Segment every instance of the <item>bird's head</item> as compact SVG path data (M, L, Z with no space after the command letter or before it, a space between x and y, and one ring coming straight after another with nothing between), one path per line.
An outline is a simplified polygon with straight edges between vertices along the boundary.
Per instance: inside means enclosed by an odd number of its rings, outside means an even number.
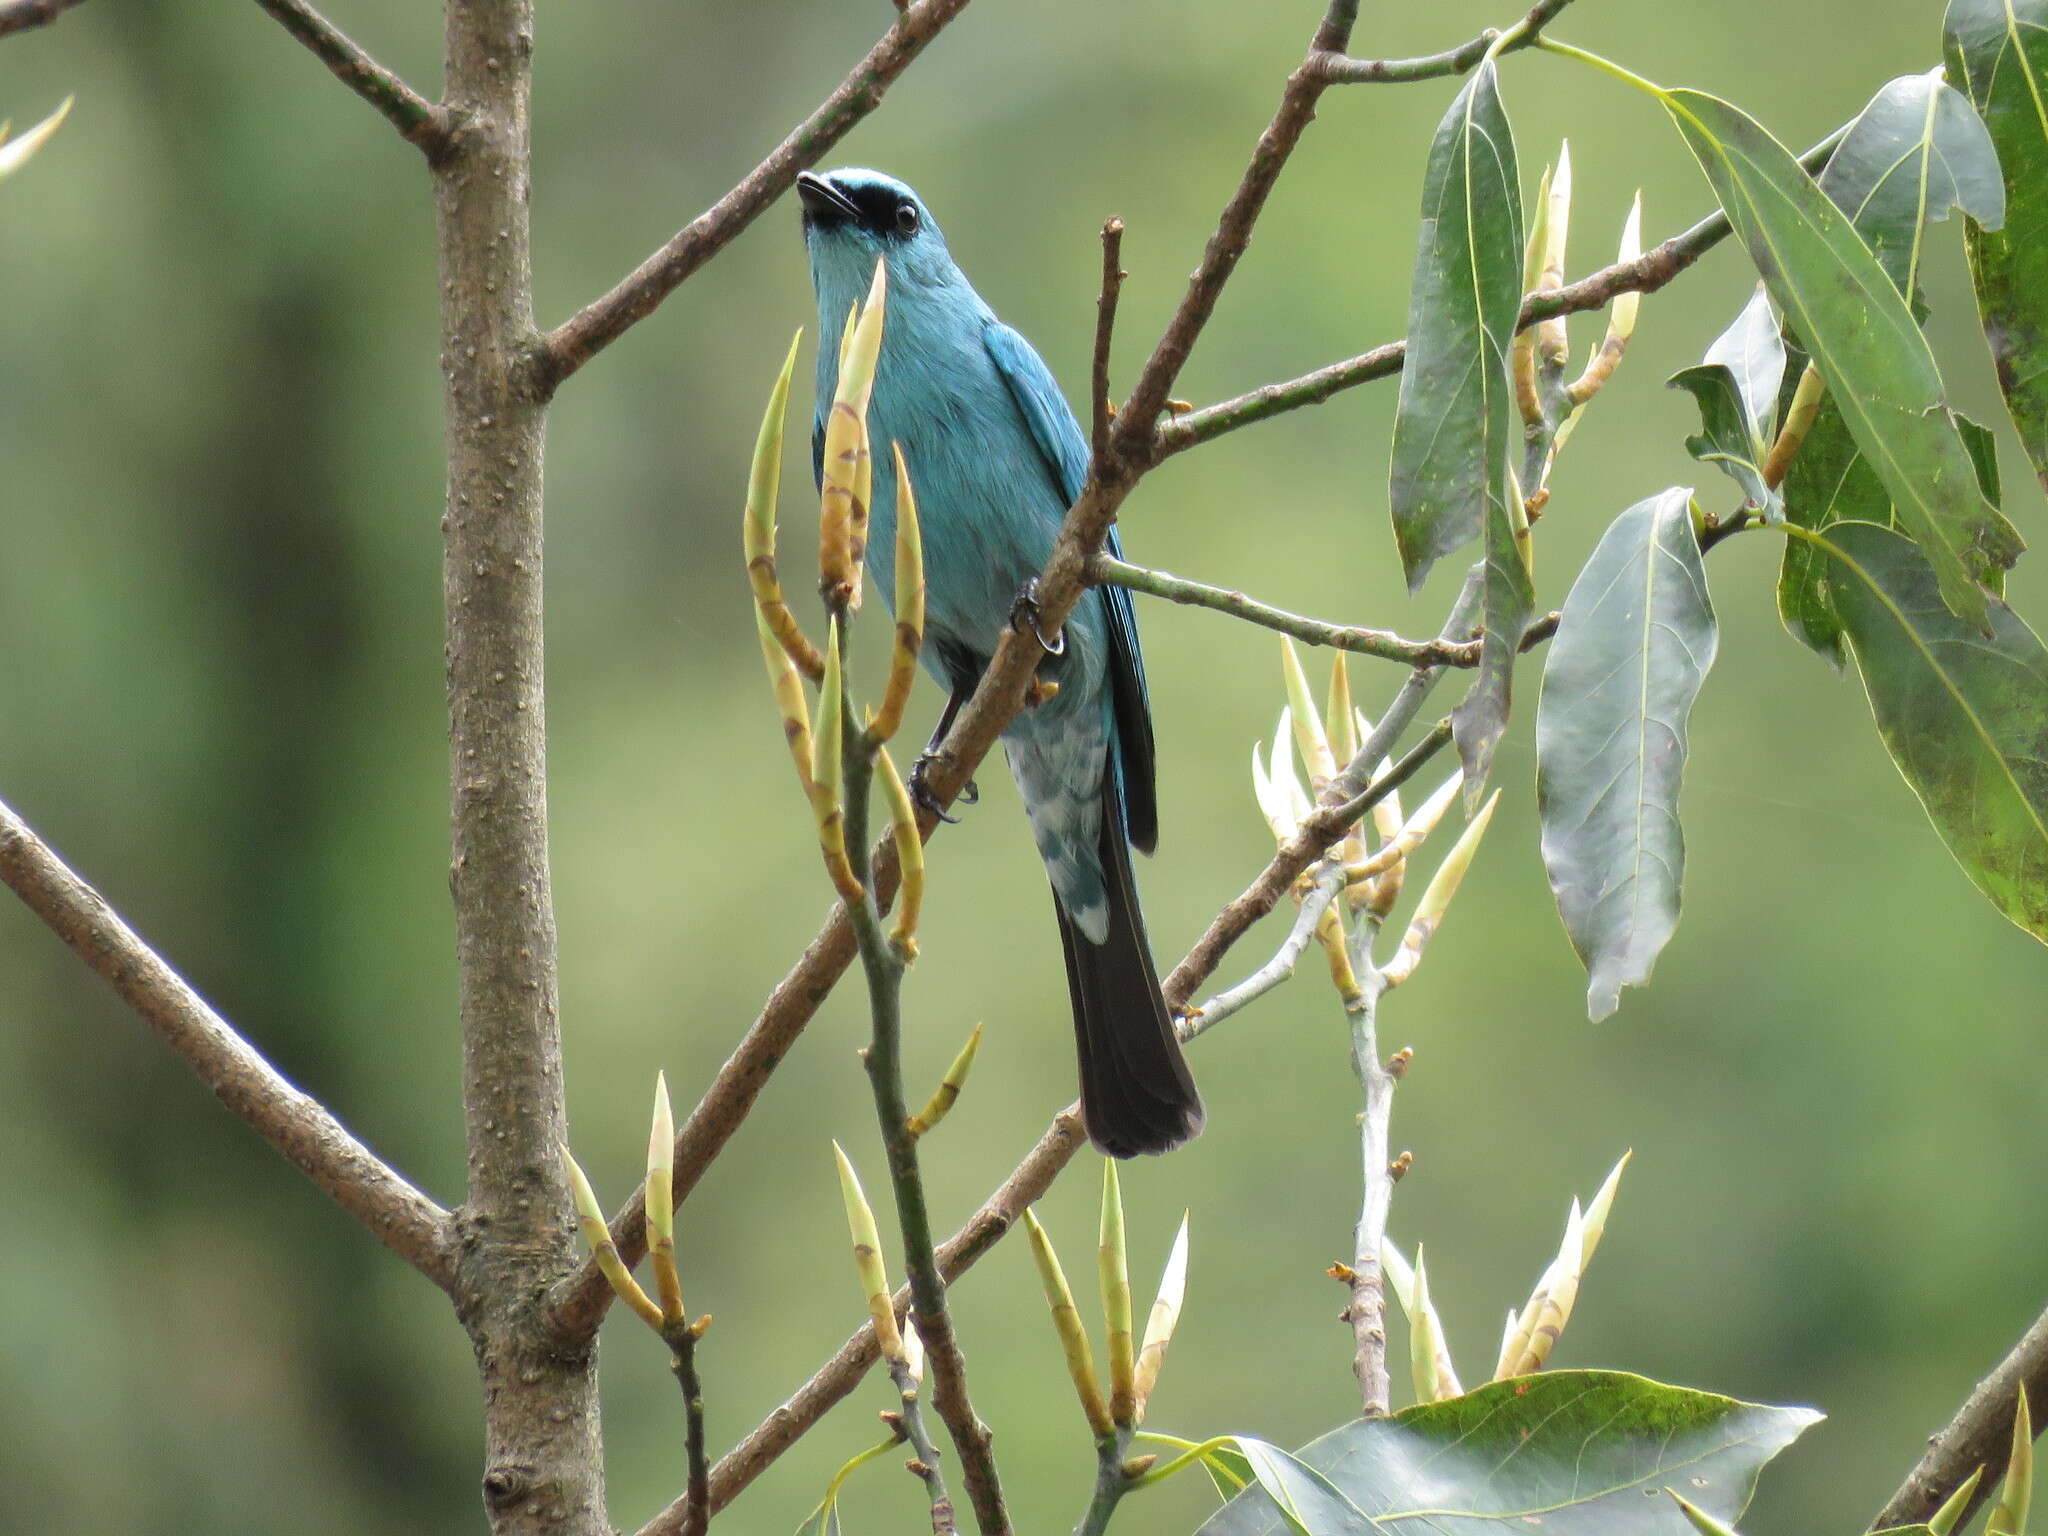
M948 286L959 278L939 228L915 192L901 181L874 170L851 168L825 174L799 173L796 184L802 207L803 229L820 298L850 298L865 293L877 259L887 261L892 297L904 289Z

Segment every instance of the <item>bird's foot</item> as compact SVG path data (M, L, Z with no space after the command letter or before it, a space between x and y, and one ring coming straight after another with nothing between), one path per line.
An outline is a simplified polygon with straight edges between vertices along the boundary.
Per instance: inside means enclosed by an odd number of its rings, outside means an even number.
M928 781L929 767L936 757L936 753L929 752L920 754L913 764L908 781L908 789L914 804L932 814L941 823L958 824L959 818L949 814ZM969 778L962 786L956 798L961 803L971 805L978 802L978 788L973 780Z
M1058 630L1049 638L1045 635L1041 622L1041 611L1037 596L1037 580L1034 576L1021 588L1012 606L1009 622L1014 629L1031 635L1048 655L1059 656L1065 654L1066 640L1063 629Z

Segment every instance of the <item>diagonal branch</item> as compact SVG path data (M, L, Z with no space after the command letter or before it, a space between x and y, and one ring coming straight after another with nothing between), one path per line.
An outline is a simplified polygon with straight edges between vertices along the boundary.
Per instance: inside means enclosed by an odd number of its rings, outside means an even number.
M2044 1311L2010 1352L1974 1390L1945 1429L1930 1440L1928 1451L1873 1522L1872 1530L1923 1523L1981 1466L1985 1473L1955 1527L1959 1530L1994 1490L2009 1461L2018 1393L2028 1392L2035 1426L2048 1417L2048 1311Z
M223 1103L393 1251L447 1293L455 1289L455 1264L449 1215L363 1146L322 1104L294 1087L227 1023L4 803L0 803L0 879L95 972L105 979Z
M335 77L384 116L407 139L434 161L446 150L452 127L445 109L421 96L390 70L379 64L304 0L256 0L259 5L320 59Z
M1159 423L1154 438L1154 463L1227 433L1302 407L1318 404L1349 388L1400 373L1405 356L1406 340L1396 340L1292 379L1265 385L1240 396ZM1669 284L1728 236L1731 228L1725 213L1717 212L1631 261L1613 263L1574 283L1525 297L1517 329L1524 329L1543 320L1602 308L1624 292L1652 293ZM1812 173L1822 167L1847 130L1844 124L1802 155L1799 163Z
M1184 605L1207 608L1315 644L1411 665L1477 666L1480 644L1474 640L1410 640L1385 630L1335 624L1272 607L1235 590L1219 588L1121 561L1105 553L1094 558L1089 567L1092 582L1123 587Z
M729 243L793 185L797 173L813 165L880 104L887 89L969 0L917 0L900 8L892 26L830 96L736 186L688 224L614 288L547 334L537 359L539 389L548 393L654 310L671 292Z
M0 6L0 36L45 25L53 21L62 13L78 4L82 0L6 0Z

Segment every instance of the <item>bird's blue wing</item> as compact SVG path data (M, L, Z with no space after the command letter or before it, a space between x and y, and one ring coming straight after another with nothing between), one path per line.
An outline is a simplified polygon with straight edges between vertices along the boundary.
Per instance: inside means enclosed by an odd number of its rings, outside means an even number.
M1157 839L1154 745L1148 697L1132 601L1127 589L1105 586L1095 593L1106 609L1110 642L1109 675L1129 841L1143 852L1152 853ZM994 320L984 330L985 347L1019 409L1063 501L1070 506L1079 497L1086 475L1090 452L1077 420L1044 361L1019 332ZM1123 551L1113 527L1106 542L1109 554L1120 559Z

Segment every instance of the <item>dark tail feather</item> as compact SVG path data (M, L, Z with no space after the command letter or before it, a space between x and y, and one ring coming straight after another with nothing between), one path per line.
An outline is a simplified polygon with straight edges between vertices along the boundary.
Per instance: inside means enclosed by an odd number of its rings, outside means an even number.
M1109 924L1105 943L1096 946L1077 930L1055 896L1076 1028L1083 1113L1090 1139L1105 1153L1119 1158L1168 1151L1199 1133L1205 1112L1162 997L1137 900L1120 794L1113 765L1105 765L1099 854L1108 894Z

